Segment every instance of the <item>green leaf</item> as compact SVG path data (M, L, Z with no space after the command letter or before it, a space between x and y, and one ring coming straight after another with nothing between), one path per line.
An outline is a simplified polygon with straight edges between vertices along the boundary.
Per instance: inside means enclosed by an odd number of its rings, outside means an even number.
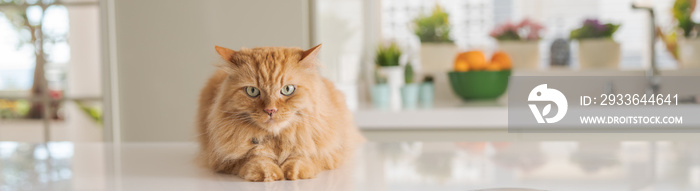
M414 32L419 38L421 42L452 42L449 36L451 28L449 24L449 14L443 11L440 6L436 6L432 13L428 16L424 15L421 15L414 20Z
M604 24L606 30L600 31L591 26L584 25L579 28L575 29L570 32L570 39L578 39L576 40L591 38L612 38L613 34L618 30L621 25L620 24L616 24L606 23L608 24Z
M405 83L408 84L413 83L413 79L414 73L412 65L409 62L407 65L406 63L404 74L405 79Z
M375 57L375 61L378 66L398 66L399 64L399 59L402 54L402 53L399 47L393 42L387 47L385 47L380 44L378 47L377 52Z

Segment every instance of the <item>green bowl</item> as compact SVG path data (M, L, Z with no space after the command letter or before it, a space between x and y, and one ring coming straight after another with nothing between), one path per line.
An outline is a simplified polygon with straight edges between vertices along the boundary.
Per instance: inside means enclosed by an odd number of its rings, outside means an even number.
M464 100L487 99L494 99L500 97L506 90L508 85L509 77L511 74L511 70L504 70L502 71L476 71L458 72L452 71L448 73L449 78L452 89L458 96Z

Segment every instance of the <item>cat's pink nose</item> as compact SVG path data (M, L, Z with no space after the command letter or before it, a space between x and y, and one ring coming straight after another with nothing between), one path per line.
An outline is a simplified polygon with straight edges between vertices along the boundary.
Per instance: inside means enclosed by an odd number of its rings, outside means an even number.
M271 108L269 109L264 109L264 110L268 115L272 116L277 110L276 108Z

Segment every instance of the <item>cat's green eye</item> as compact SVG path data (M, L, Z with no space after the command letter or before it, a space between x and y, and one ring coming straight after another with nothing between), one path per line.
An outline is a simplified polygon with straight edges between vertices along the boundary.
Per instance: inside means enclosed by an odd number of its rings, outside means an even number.
M259 96L260 92L260 90L254 87L248 86L249 87L245 87L246 94L251 97L255 97Z
M296 88L296 86L292 85L285 85L281 90L281 94L286 95L284 96L288 96L292 94L293 94Z

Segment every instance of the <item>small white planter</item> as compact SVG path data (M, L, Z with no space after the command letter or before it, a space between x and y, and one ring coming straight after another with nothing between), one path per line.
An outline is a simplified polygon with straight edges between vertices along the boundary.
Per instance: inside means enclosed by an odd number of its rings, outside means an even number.
M621 57L621 53L620 44L611 39L603 38L598 39L588 39L578 40L578 57L579 65L581 69L615 69L619 68Z
M680 61L683 68L700 68L700 38L686 39L680 36L678 40Z
M533 41L498 41L499 49L507 53L511 57L513 68L518 69L535 69L539 68L540 57L539 54L539 41Z
M390 98L389 103L390 109L395 110L400 110L402 102L401 99L401 88L404 83L404 70L402 66L392 66L388 67L379 67L379 73L387 78L387 83L389 87L389 92Z
M453 63L455 58L458 53L458 47L452 43L421 43L421 71L426 74L430 74L445 73L453 68Z

